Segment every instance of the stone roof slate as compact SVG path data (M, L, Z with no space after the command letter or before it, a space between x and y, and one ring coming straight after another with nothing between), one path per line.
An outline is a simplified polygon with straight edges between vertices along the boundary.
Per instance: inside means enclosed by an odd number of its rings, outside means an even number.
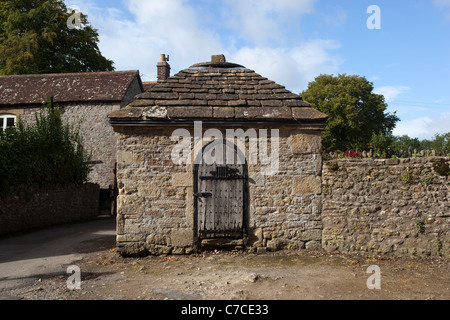
M40 104L49 100L49 96L53 96L56 103L79 102L118 102L122 101L128 88L137 76L140 82L139 72L135 70L130 71L96 72L47 74L0 76L0 106L6 106Z
M325 122L328 116L312 108L308 102L302 100L300 96L289 91L285 87L265 78L253 71L239 65L226 63L216 64L201 63L192 66L163 81L159 81L144 92L136 96L128 106L109 115L112 123L124 121L170 121L193 120L258 121L312 120L318 122Z

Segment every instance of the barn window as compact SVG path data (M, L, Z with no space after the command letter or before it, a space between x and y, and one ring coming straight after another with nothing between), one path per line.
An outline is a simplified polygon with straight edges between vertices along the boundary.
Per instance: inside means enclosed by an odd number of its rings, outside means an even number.
M15 126L16 121L16 117L15 115L5 114L0 114L0 131L2 131L6 130L6 128Z

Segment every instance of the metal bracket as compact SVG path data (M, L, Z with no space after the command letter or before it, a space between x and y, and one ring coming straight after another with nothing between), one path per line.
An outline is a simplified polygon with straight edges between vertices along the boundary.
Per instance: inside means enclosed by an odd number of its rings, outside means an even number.
M213 194L211 193L195 193L194 196L195 198L202 197L200 198L205 198L212 197Z

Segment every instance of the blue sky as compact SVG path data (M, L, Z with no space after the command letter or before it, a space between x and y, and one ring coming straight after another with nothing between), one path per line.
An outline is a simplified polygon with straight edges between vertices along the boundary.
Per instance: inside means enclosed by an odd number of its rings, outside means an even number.
M364 76L374 84L375 92L384 94L389 106L388 112L396 111L401 120L394 131L396 135L407 134L412 137L430 138L437 133L450 132L450 0L215 0L112 0L65 0L66 5L78 7L100 34L100 48L103 54L114 61L117 70L139 69L144 81L156 80L156 64L161 53L169 54L172 74L195 63L209 60L212 54L225 54L228 61L241 64L272 80L284 85L293 92L300 94L317 75L345 73ZM381 29L369 29L366 22L373 15L366 10L372 5L380 7L380 19Z

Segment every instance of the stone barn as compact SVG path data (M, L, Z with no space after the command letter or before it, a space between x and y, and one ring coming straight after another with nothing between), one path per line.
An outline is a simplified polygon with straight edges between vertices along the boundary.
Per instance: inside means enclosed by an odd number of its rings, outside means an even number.
M190 254L198 249L225 246L255 252L285 249L321 249L322 224L321 219L321 173L322 169L321 146L321 131L325 128L327 116L313 108L298 95L289 91L284 87L240 65L226 62L224 55L213 56L210 62L196 64L151 86L147 91L137 95L128 106L109 115L111 125L118 134L117 173L119 193L117 201L117 251L124 256L155 254Z
M94 164L93 169L89 176L89 182L96 183L108 194L108 187L114 184L114 171L116 156L116 136L108 122L108 114L125 106L132 101L135 95L144 91L138 69L128 71L94 72L21 75L0 76L0 130L6 128L1 126L4 123L13 126L19 118L26 123L31 123L35 121L36 113L40 111L45 103L52 97L54 102L60 109L63 121L75 126L80 126L80 133L83 138L85 147L92 156L92 160ZM8 121L2 121L5 117Z

